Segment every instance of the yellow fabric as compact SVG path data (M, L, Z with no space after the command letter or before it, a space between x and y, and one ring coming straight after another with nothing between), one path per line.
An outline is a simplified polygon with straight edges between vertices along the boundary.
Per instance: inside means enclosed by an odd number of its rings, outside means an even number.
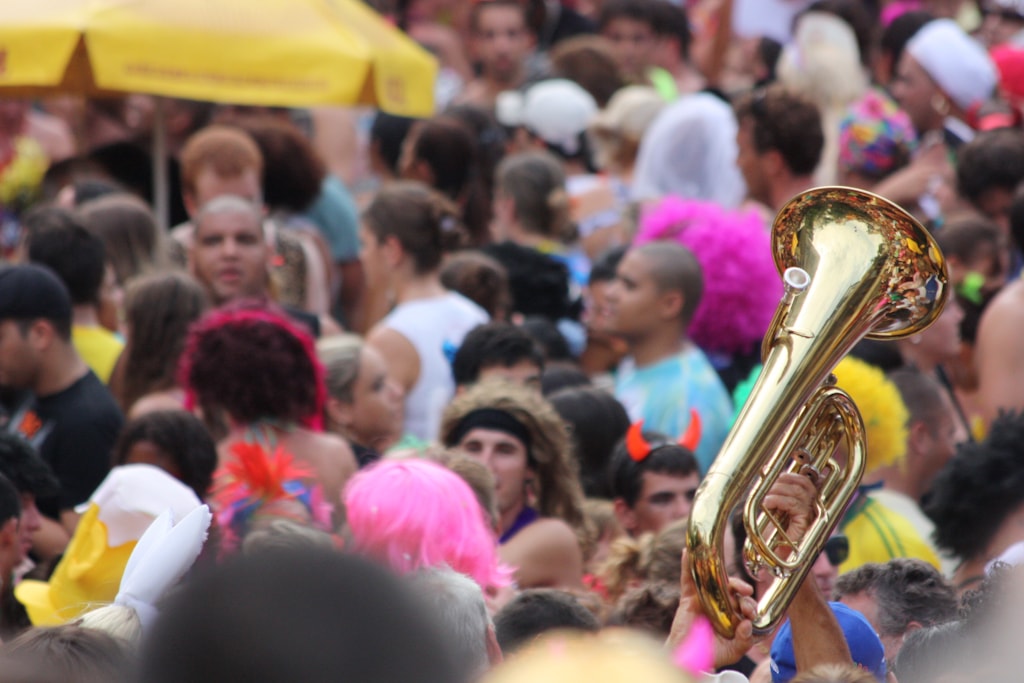
M199 100L258 105L303 106L326 104L374 104L391 113L420 117L433 115L433 85L438 69L436 59L358 0L50 0L0 1L0 95L34 95L54 91L90 93L137 92Z
M941 571L941 564L935 551L926 540L922 538L907 519L876 501L869 495L860 511L842 528L849 540L850 550L848 559L840 567L840 574L850 571L868 563L884 563L896 557L908 557L922 559Z
M106 526L98 519L99 507L93 503L82 517L62 559L48 582L24 580L15 587L15 596L26 608L30 619L35 626L60 625L72 620L98 605L110 603L116 597L124 570L137 542L133 540L115 548L108 547Z
M124 347L123 342L106 329L98 326L90 327L74 325L72 329L72 342L79 354L102 382L108 383L116 363Z

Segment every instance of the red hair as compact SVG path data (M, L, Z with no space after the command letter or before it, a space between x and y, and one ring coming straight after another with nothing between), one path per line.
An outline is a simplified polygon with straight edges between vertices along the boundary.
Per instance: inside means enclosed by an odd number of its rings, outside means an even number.
M250 301L212 311L193 325L189 332L179 366L179 383L186 389L186 407L198 404L206 409L221 408L234 420L245 423L269 419L296 421L311 429L321 430L326 391L324 370L317 357L312 337L275 308Z

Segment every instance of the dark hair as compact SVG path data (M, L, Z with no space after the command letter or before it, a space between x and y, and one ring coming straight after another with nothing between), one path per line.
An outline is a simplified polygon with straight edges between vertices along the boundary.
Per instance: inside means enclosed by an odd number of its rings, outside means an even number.
M452 371L456 385L461 386L475 383L479 378L481 371L497 366L510 367L525 361L534 363L542 371L544 366L544 358L535 340L526 332L512 324L501 322L491 322L475 327L465 336L452 361Z
M614 20L622 18L647 24L652 30L656 30L654 26L657 0L608 0L602 5L598 20L598 32L603 32L609 23Z
M650 276L660 291L680 291L683 295L683 304L680 316L684 323L689 323L701 301L704 289L704 276L699 262L691 250L685 246L676 242L666 241L655 241L632 248L648 262Z
M779 42L769 37L763 36L758 40L757 47L757 53L758 57L765 67L766 71L763 81L757 84L762 87L776 80L776 68L784 46Z
M475 139L468 126L460 120L452 116L441 115L416 124L414 131L416 145L413 149L413 158L426 163L434 177L433 187L441 194L453 201L458 202L464 199L467 187L475 169L477 152Z
M289 321L283 314L254 302L242 302L237 305L212 311L191 328L179 366L180 383L193 391L203 412L215 413L221 409L238 422L251 423L269 419L296 422L319 419L324 388L322 373L307 332Z
M494 184L494 176L495 170L505 153L507 138L506 130L499 124L490 110L471 104L459 104L448 107L445 111L446 115L460 122L476 136L477 158L477 167L482 185L489 197Z
M201 500L206 498L211 486L218 459L216 445L203 423L192 414L178 410L147 413L128 422L124 427L114 448L113 466L124 465L134 444L146 441L151 442L175 464L181 481L192 489Z
M589 282L592 284L596 282L608 282L616 279L618 266L622 259L625 255L629 248L627 245L617 245L606 249L594 260L590 271Z
M568 629L587 632L598 632L600 624L595 616L581 604L577 598L565 591L553 589L532 589L521 592L500 610L494 617L495 632L502 652L508 655L533 641L538 636L548 631Z
M4 645L0 653L0 671L4 672L4 681L31 681L35 683L105 683L122 680L128 669L130 655L125 643L102 631L69 624L55 627L37 627L24 633Z
M642 434L645 440L652 445L652 450L640 463L633 459L628 452L625 440L621 440L615 445L608 466L609 485L613 499L622 498L629 508L633 508L639 498L643 486L644 474L649 472L678 477L684 477L699 472L699 466L692 451L676 443L669 437L658 432L644 430Z
M619 401L606 390L590 386L563 389L553 394L548 399L565 422L570 425L580 472L580 479L587 498L613 499L608 479L608 469L614 446L624 438L630 424L629 416Z
M564 242L576 231L571 219L570 199L566 189L566 176L562 165L550 152L532 151L506 157L497 168L496 188L513 201L517 221L526 232Z
M272 209L283 208L293 212L304 212L320 195L322 183L326 175L326 168L308 139L295 124L275 116L243 116L230 123L247 133L256 142L265 163L262 184L263 200Z
M741 124L745 121L751 121L753 125L753 143L758 152L777 151L793 175L808 175L814 172L820 160L824 144L824 136L821 113L816 105L808 98L779 84L774 84L756 90L739 99L735 105L736 115Z
M408 586L383 569L361 558L307 545L303 547L262 550L239 556L188 583L167 603L143 647L137 683L220 683L231 680L265 683L293 680L308 683L333 683L344 680L384 683L450 683L457 680L455 665L440 637L434 615L427 614Z
M591 378L578 366L560 363L552 366L546 367L541 377L541 392L543 396L549 397L564 389L588 387L592 386Z
M956 592L937 569L926 562L913 558L896 558L884 564L869 563L847 572L838 577L833 590L833 599L867 593L873 597L878 607L877 626L881 636L899 636L905 634L913 621L925 626L933 626L951 621L957 618L958 602Z
M894 371L904 366L904 362L897 345L883 341L870 339L863 339L855 345L851 351L850 355L878 368L886 372Z
M525 316L538 315L554 320L569 317L572 312L572 303L569 297L569 271L565 264L532 248L508 241L484 246L482 251L495 259L506 268L509 278L509 284L512 296L511 311Z
M124 284L134 277L160 265L163 256L161 234L152 210L140 199L128 193L116 193L107 195L81 205L78 214L84 226L103 241L106 255L115 272L118 282Z
M988 244L999 246L1002 238L1002 230L990 220L978 214L971 213L950 220L935 233L935 239L942 253L947 257L955 256L962 261L968 261L974 258L982 247Z
M608 41L599 35L578 35L561 41L551 49L549 56L551 63L551 76L568 79L578 84L593 97L599 108L605 108L616 91L628 84L622 75Z
M992 424L986 439L980 442L961 444L956 454L938 474L924 500L923 510L935 524L934 540L939 548L963 560L970 560L982 554L1008 516L1024 503L1024 416L1020 413L1002 413Z
M689 60L690 47L692 40L692 34L688 17L684 7L668 2L655 2L654 7L654 21L652 27L656 35L662 38L675 39L679 45L679 57L685 61Z
M531 32L535 32L535 26L528 10L527 3L520 0L478 0L470 5L469 20L469 27L474 34L478 29L479 14L487 8L496 7L509 7L519 10L522 14L525 27Z
M1018 251L1024 251L1024 183L1016 188L1011 205L1009 219L1011 236L1014 244Z
M879 43L879 47L881 52L890 56L890 78L894 78L897 74L898 65L907 44L917 31L935 18L931 13L921 10L916 10L902 14L891 22L882 32Z
M451 255L445 261L440 274L441 283L445 288L459 293L481 306L493 320L505 319L511 302L507 270L501 264L491 257L477 250L464 250Z
M80 207L89 202L98 199L114 194L126 194L124 188L118 183L112 179L100 178L85 178L74 181L73 185L75 206Z
M841 19L848 25L855 35L861 62L866 66L871 63L875 29L878 23L877 11L873 12L865 6L864 0L816 0L795 18L794 25L799 22L801 16L809 12L821 12L831 14Z
M416 274L425 274L436 270L440 265L444 254L462 246L464 234L458 218L458 210L450 201L421 183L405 181L394 183L382 189L364 212L363 217L367 227L380 243L392 236L396 238L405 252L412 259Z
M1013 192L1024 177L1024 131L1017 129L1003 128L982 132L958 150L956 170L958 191L961 195L973 204L977 205L987 191L998 189Z
M44 461L33 446L20 435L0 430L0 474L7 478L19 493L28 493L37 498L46 498L57 495L60 491L60 484L49 464Z
M30 262L47 266L60 278L67 288L73 304L97 304L105 273L106 257L104 246L100 238L90 233L70 211L54 206L43 206L29 213L25 218L23 224L27 230L27 254Z
M485 239L490 218L490 202L480 180L477 143L473 132L468 125L461 120L449 115L441 115L417 124L414 133L413 158L426 163L432 174L434 188L451 200L462 206L462 219L474 243L482 243Z
M381 158L394 176L399 174L399 163L405 138L418 119L392 115L384 112L378 112L374 119L370 132L370 146L375 146Z
M19 518L21 514L20 493L9 479L0 473L0 526L4 525L9 520Z
M210 305L204 287L184 273L170 272L164 274L148 276L131 283L126 294L125 315L129 333L121 362L125 370L120 402L126 412L140 398L148 393L170 389L176 386L178 362L182 353L189 327L202 316Z
M569 344L565 337L554 322L546 317L533 315L527 317L520 323L519 327L532 338L541 351L544 361L549 363L560 362L573 362L573 358Z

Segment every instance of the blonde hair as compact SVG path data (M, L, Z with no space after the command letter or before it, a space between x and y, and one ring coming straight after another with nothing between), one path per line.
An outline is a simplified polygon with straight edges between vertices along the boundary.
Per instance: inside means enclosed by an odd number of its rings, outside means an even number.
M141 620L133 608L118 604L109 604L86 613L75 624L83 628L101 631L133 647L140 642L143 632Z
M682 683L692 680L669 661L666 654L656 641L633 632L614 630L592 635L558 632L541 637L496 668L484 679L485 683L561 683L578 680L590 683L631 683L638 680L647 683Z
M657 533L647 533L638 538L626 537L620 538L612 544L608 560L599 572L612 600L617 600L633 586L645 582L662 582L678 585L680 578L680 556L685 545L688 519L682 519L672 522Z
M497 529L499 524L499 517L495 492L496 483L489 469L482 463L458 451L445 449L428 455L464 480L471 488L487 517L492 529Z

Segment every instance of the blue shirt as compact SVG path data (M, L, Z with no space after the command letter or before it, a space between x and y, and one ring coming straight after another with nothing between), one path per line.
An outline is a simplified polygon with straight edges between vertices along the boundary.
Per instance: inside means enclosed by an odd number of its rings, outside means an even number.
M723 383L703 352L695 345L689 343L684 350L666 359L644 367L637 367L631 357L624 360L616 373L615 396L622 403L632 422L643 418L645 430L661 432L674 438L681 437L689 426L691 409L695 409L700 416L702 425L701 439L695 453L702 473L706 473L728 433L733 409L731 399Z
M359 256L359 216L355 202L348 190L337 177L328 174L322 183L320 195L302 216L317 227L329 246L332 258L335 263L346 263L357 260Z

